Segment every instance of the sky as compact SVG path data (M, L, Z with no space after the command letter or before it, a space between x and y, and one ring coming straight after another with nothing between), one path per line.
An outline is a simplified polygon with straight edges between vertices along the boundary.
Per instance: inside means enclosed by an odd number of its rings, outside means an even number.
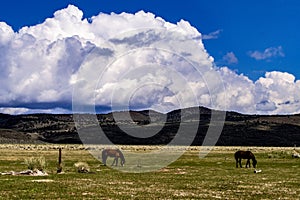
M300 35L297 30L300 25L300 3L296 0L285 1L281 0L267 1L210 0L164 1L153 0L149 1L132 0L98 1L87 0L83 1L38 1L31 0L27 1L12 1L2 2L0 8L0 47L1 69L0 112L15 114L38 112L49 112L54 113L69 112L72 108L72 98L93 104L94 100L101 111L113 107L120 109L129 104L132 109L152 108L164 112L180 107L186 107L198 104L213 108L230 110L253 114L283 114L300 113L300 62L298 58L300 47ZM111 72L103 66L97 68L106 71L101 79L95 75L95 81L78 86L79 78L89 79L95 69L87 69L87 60L94 61L94 57L88 56L96 47L99 51L98 55L104 62L112 63ZM153 67L154 63L168 66L166 59L171 59L170 66L184 78L196 100L182 91L187 89L183 87L175 89L179 79L174 78L164 82L170 71ZM186 57L202 74L198 81L193 77L188 62L184 63L174 55L184 55L172 46L176 45L185 53ZM139 79L130 73L123 77L119 75L131 70L135 71L139 69L136 65L147 65L147 74L141 72ZM156 52L137 49L143 47L164 48L175 53L169 55L161 51ZM115 105L111 105L110 90L122 96L114 101ZM128 61L133 55L142 57L133 64ZM209 79L210 73L218 73L219 80ZM133 49L139 50L139 54L131 53L126 56L121 56ZM149 77L156 72L150 68L162 72L154 79ZM185 46L178 41L180 37L186 38ZM145 31L145 29L155 30L157 28L164 29L157 32ZM83 93L82 88L93 91L90 93ZM159 86L145 86L156 82ZM175 35L164 33L176 31ZM76 99L77 95L86 97ZM121 68L125 63L127 68ZM151 62L150 58L157 60ZM134 66L128 67L128 63ZM140 86L143 80L144 86ZM176 67L181 66L182 70Z

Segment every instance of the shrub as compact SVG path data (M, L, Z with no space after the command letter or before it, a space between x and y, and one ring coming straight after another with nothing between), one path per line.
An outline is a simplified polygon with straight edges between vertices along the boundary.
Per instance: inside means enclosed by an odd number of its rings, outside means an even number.
M35 157L31 157L24 160L24 163L27 165L28 169L33 170L35 170L44 171L46 167L46 162L45 157L41 156L36 158Z
M76 168L77 172L82 173L88 173L90 170L90 168L88 164L84 162L78 162L74 164L75 168Z

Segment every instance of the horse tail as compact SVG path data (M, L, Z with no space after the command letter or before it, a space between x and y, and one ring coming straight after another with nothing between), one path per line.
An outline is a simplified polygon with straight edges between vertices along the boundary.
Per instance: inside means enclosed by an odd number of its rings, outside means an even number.
M105 148L102 152L102 162L105 166L106 164L107 154L106 150L107 151Z
M235 152L234 156L236 161L237 159L238 161L239 155L237 155L241 152L240 151L236 151L238 152Z

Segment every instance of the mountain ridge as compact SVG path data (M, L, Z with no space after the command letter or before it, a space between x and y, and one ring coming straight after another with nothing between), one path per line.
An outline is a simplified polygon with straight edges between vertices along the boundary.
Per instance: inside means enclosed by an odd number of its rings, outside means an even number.
M165 114L150 110L130 111L119 111L96 115L97 123L101 128L110 141L116 144L153 145L163 145L167 144L174 139L180 126L185 131L186 139L193 141L191 145L202 145L205 136L209 127L215 125L211 121L212 110L208 108L202 107L192 107L190 108L180 109L171 111ZM291 146L300 145L300 114L290 115L249 115L231 111L226 111L225 116L224 127L216 145L229 146ZM15 115L0 114L0 143L81 143L80 135L75 124L74 119L72 114L44 114ZM144 127L150 130L161 127L156 134L148 138L142 138L134 137L122 130L123 125L134 131L137 127ZM89 117L96 116L92 114L76 114L88 123ZM222 114L223 111L213 110L215 115ZM196 131L196 136L192 139L192 135ZM93 138L92 137L86 142L92 142ZM114 120L116 115L118 120Z

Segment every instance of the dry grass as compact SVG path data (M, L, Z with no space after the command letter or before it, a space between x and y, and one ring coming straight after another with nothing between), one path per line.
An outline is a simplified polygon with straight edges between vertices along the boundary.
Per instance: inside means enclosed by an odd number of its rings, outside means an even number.
M253 173L253 169L240 168L236 169L233 154L237 149L249 149L244 147L217 147L204 158L198 158L200 147L187 147L187 151L180 159L168 166L156 172L142 173L125 173L118 171L119 167L110 168L103 165L86 151L94 147L84 147L80 145L27 145L16 145L8 146L0 145L0 172L9 171L19 171L25 169L24 158L34 156L44 156L48 164L47 170L49 177L5 176L0 176L0 199L7 199L300 199L300 191L299 186L300 178L300 159L294 159L290 156L294 148L276 148L250 147L251 151L255 153L258 161L258 168L263 171L257 174ZM156 146L120 146L123 151L134 151L139 152L150 151L161 147ZM74 164L79 161L88 163L92 173L84 174L74 171ZM56 171L59 147L63 148L62 155L64 166L64 174L57 174ZM100 146L99 151L106 146ZM269 158L269 154L275 155ZM172 147L174 151L177 149Z
M74 168L75 167L77 172L82 173L86 173L90 172L90 166L85 162L77 162L74 164Z
M47 166L46 162L45 157L41 156L37 157L35 157L25 158L24 162L28 169L32 170L36 170L43 171L46 169L46 164Z

